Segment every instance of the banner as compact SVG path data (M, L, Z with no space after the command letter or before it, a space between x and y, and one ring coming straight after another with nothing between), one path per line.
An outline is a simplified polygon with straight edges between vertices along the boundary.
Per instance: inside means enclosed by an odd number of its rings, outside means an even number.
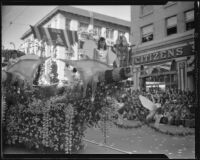
M51 28L47 28L35 26L30 26L33 33L34 37L35 38L39 40L43 40L43 41L47 42L48 45L52 45L56 46L56 45L60 46L64 46L68 48L78 42L78 38L77 31L72 31L67 29L67 30Z

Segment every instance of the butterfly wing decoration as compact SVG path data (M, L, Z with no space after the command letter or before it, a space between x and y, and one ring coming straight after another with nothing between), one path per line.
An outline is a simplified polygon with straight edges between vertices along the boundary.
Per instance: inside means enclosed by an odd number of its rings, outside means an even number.
M31 86L33 83L34 76L40 64L44 63L50 57L44 58L40 58L36 55L25 55L21 57L20 57L18 61L14 64L13 64L7 68L6 72L7 72L18 75L19 76L15 76L19 78L19 77L23 80L24 80L28 81Z
M40 59L40 57L34 54L30 54L26 55L19 57L19 60L28 59L33 59L31 60L36 59L36 60Z
M152 111L156 109L156 107L154 103L147 98L141 95L139 95L139 98L143 106L144 107L150 111Z

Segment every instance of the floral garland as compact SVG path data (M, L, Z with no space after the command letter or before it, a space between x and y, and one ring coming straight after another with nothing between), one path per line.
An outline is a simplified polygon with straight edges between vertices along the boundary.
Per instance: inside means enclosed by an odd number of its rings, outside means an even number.
M49 115L50 105L51 104L49 100L44 104L43 115L43 130L42 130L43 132L42 133L43 135L42 140L43 138L42 143L45 147L49 147L49 117L50 119Z
M5 97L2 93L2 100L1 104L2 108L2 122L5 122L5 113L7 106L5 99Z
M145 124L140 124L140 123L133 126L132 125L128 125L120 124L116 122L112 122L119 128L126 129L136 129L140 128Z
M79 121L74 122L74 118L75 114L78 120L79 118L77 112L72 105L78 106L79 101L75 101L71 104L69 104L70 94L71 91L65 93L61 96L55 96L49 99L42 96L43 92L40 88L33 91L27 92L23 92L23 91L19 94L8 89L9 93L7 99L9 106L6 111L6 129L4 133L6 136L5 143L10 144L22 144L32 149L37 149L42 150L46 152L53 151L59 151L67 153L71 153L74 148L74 151L79 149L81 144L79 143L83 136L83 132L85 129ZM12 99L12 103L8 102Z
M179 132L180 133L176 132L175 133L168 131L164 131L154 126L153 126L143 118L142 119L136 111L136 115L139 120L146 125L155 131L160 133L163 134L169 135L172 136L178 136L183 137L191 135L194 135L196 133L192 132L181 133Z
M193 132L180 133L176 132L175 133L168 131L164 131L154 126L150 125L150 123L145 120L145 117L141 117L136 111L136 116L142 124L138 124L134 126L126 125L117 123L116 121L113 121L113 125L114 123L117 127L125 129L137 129L143 126L144 125L146 125L152 129L162 134L164 134L174 136L178 136L182 137L196 134ZM127 105L132 106L133 106L135 111L137 110L134 106L133 102L134 100L131 95L132 94L128 95L127 93L126 97L127 95L127 101L128 99ZM112 103L111 101L111 105L113 105ZM142 108L141 106L141 110L143 110ZM145 113L145 110L144 111Z
M72 150L72 137L73 133L72 126L73 120L72 120L74 116L74 112L73 107L71 104L68 104L68 108L65 108L64 113L65 111L65 125L67 126L65 130L65 152L66 154L70 154Z

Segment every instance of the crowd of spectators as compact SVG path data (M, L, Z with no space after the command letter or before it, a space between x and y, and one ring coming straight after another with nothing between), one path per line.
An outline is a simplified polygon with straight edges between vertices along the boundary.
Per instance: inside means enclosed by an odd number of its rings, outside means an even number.
M177 125L177 126L181 125L185 126L186 119L187 120L193 120L193 124L194 123L195 113L195 105L194 107L195 100L195 96L194 92L188 91L183 91L175 89L168 89L164 91L158 91L154 90L148 91L130 90L130 88L127 92L127 90L121 91L123 95L122 97L118 96L117 99L120 103L124 103L124 106L120 109L118 111L121 116L125 119L132 120L137 120L138 118L137 114L138 115L145 117L149 112L146 108L143 107L139 99L139 95L142 95L146 97L153 102L152 98L152 94L156 103L160 103L161 107L154 117L154 120L156 120L156 115L159 115L158 114L162 116L160 123L168 124L173 125ZM128 103L131 99L132 103ZM130 96L131 94L131 98L130 100Z

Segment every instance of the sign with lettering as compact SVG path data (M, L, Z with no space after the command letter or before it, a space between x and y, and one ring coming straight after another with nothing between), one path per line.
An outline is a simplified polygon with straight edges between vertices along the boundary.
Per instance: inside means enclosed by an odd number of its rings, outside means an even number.
M188 46L183 46L175 48L173 48L165 50L154 52L147 54L139 56L134 57L134 63L135 65L148 63L153 62L161 61L164 60L171 59L175 58L180 57L191 55L193 54L192 49L193 46L191 45L186 45Z

